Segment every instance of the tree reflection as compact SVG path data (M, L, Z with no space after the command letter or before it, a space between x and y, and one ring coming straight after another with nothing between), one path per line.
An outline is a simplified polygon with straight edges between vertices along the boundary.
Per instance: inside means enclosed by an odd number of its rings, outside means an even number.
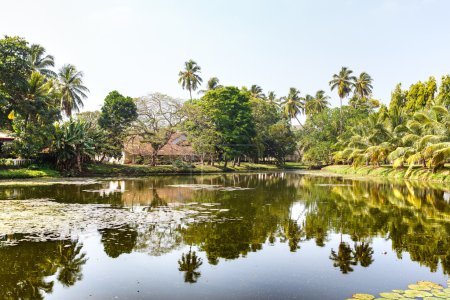
M354 272L352 266L356 265L351 247L346 243L342 241L339 245L337 254L332 248L330 258L333 262L333 266L335 267L339 267L340 271L344 274L346 274L350 272Z
M125 253L131 253L136 245L137 238L138 234L136 230L128 225L120 228L114 229L103 229L98 231L101 233L101 241L104 247L104 251L108 256L112 258L116 258Z
M359 244L355 243L354 248L354 254L355 262L360 264L363 267L367 267L371 265L374 262L373 255L374 252L372 247L368 243L364 242L363 242Z
M184 272L184 281L190 283L196 283L201 274L197 269L203 264L202 259L197 256L195 251L192 251L190 246L188 253L184 254L183 252L181 259L177 261L179 265L179 271Z
M57 274L56 278L62 284L67 287L73 285L82 278L82 266L86 263L85 254L81 252L83 245L75 241L50 241L48 242L22 242L15 246L5 247L0 247L0 299L44 299L43 293L52 293L54 284L54 281L50 281L47 277Z

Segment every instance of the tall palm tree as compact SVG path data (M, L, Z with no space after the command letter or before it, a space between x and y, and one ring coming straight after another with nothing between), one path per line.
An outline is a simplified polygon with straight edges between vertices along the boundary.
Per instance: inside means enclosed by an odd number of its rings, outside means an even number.
M354 72L346 67L342 67L342 68L338 74L334 74L332 79L329 83L331 90L337 89L340 100L340 112L341 116L340 125L340 131L342 132L343 123L342 116L342 100L348 96L352 90L355 84L356 78L350 74Z
M250 89L251 96L254 98L263 99L265 98L265 96L263 92L263 90L260 86L256 85L252 85Z
M72 111L79 111L80 108L83 107L83 99L87 98L86 92L87 93L90 91L83 84L83 74L81 71L77 71L75 66L67 64L60 69L58 73L60 99L61 99L60 105L62 109L69 118L72 114Z
M276 95L274 91L269 91L266 99L268 103L273 104L277 104L278 99L277 101Z
M56 77L56 73L49 68L54 67L54 56L46 54L45 48L40 45L36 44L32 44L30 47L30 54L28 57L29 63L32 69L48 77L52 77L52 78Z
M202 82L202 78L198 75L201 71L201 69L196 62L191 59L191 60L185 62L185 69L179 72L179 78L178 83L181 84L182 88L188 90L190 95L190 99L192 100L192 91L195 91L200 86Z
M209 79L207 83L207 89L205 90L201 90L198 92L203 94L210 90L214 90L215 89L220 88L223 86L218 83L220 82L219 79L217 77L213 77Z
M283 102L282 103L285 116L290 118L294 118L297 120L301 127L303 127L297 116L305 111L305 104L300 96L300 91L295 88L291 87L289 91L288 96L282 98Z
M355 89L355 94L357 94L359 98L367 98L371 95L373 87L372 84L373 80L369 74L365 72L362 72L359 76L354 83Z

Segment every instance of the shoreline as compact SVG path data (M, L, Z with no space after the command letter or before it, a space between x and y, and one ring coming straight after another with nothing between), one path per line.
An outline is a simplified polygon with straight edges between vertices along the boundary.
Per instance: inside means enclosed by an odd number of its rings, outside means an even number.
M229 166L226 169L219 165L214 166L204 165L197 165L187 168L177 168L171 165L150 166L142 165L94 164L89 164L81 174L76 174L73 176L66 176L53 169L44 167L33 169L22 168L16 169L6 169L0 170L0 181L5 182L9 180L24 179L37 179L41 178L54 179L83 178L97 177L98 178L119 177L128 178L137 177L187 175L217 174L236 173L261 172L262 171L267 172L274 171L307 170L306 166L295 163L289 163L284 167L280 168L275 165L267 164L262 164L242 163L241 166Z
M349 177L372 178L380 179L381 178L388 179L420 181L442 183L450 183L450 168L444 168L434 173L430 170L419 166L415 167L409 172L407 167L399 169L395 169L390 166L382 166L378 167L368 166L354 167L350 165L333 165L322 168L320 172L327 173Z

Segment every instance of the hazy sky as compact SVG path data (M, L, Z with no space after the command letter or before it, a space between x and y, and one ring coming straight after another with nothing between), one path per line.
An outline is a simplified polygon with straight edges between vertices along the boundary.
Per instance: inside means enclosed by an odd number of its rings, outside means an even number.
M450 72L450 1L444 0L247 0L98 0L63 1L59 0L0 0L0 35L20 35L32 43L39 43L55 56L58 68L65 63L72 63L85 73L85 83L91 92L85 104L87 110L98 109L107 93L115 89L123 94L135 97L156 91L183 98L188 98L188 92L182 90L177 81L179 72L185 61L192 58L202 67L202 76L205 82L212 76L218 77L222 84L239 86L261 85L265 91L273 90L281 97L292 86L300 89L303 95L323 89L333 97L332 104L338 104L337 96L329 91L328 81L344 65L358 73L366 70L374 79L374 97L389 103L390 93L396 83L402 82L405 88L417 80L425 80L431 75L438 77Z

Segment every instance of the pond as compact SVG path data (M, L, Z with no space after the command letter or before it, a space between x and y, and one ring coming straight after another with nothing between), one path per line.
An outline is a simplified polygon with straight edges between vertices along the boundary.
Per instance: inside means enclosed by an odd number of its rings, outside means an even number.
M446 287L450 268L450 188L431 183L371 181L325 176L320 173L274 172L273 173L221 174L200 176L167 176L132 179L88 179L65 181L4 182L0 184L0 299L342 299L351 298L354 293L376 294L397 289L407 289L408 285L425 279Z

